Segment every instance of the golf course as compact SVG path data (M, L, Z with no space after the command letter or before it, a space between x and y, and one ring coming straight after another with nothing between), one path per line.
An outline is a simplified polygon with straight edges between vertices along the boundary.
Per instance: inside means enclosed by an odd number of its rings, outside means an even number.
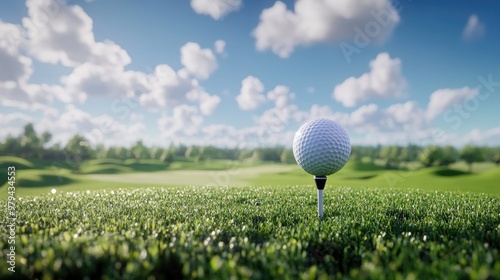
M500 30L500 0L411 1L385 0L147 0L0 0L0 280L144 280L327 280L331 279L364 280L500 280Z
M110 159L92 160L83 163L80 171L76 173L60 164L39 160L31 161L14 157L0 157L1 167L16 166L16 196L30 196L48 194L53 190L63 192L123 188L136 188L182 186L268 186L272 187L298 185L312 188L314 182L312 177L295 164L251 163L242 163L237 161L223 160L206 161L201 163L190 161L175 162L169 165L156 160L127 160L123 161ZM357 188L418 189L429 191L460 191L493 194L500 194L500 168L493 163L481 162L474 165L475 172L469 174L467 165L463 162L458 162L446 167L434 167L411 170L388 170L371 162L351 161L340 171L327 181L328 188L346 186ZM4 173L1 182L5 188L8 183ZM7 191L0 192L0 198L7 198Z
M338 173L329 177L325 189L325 215L319 220L316 211L316 190L312 177L294 164L253 163L225 160L197 162L185 160L168 164L153 160L89 160L82 163L78 172L38 160L28 160L11 156L0 157L1 167L16 166L16 270L14 274L8 271L6 261L0 264L2 278L68 278L80 276L107 279L127 278L176 279L186 278L203 279L261 279L276 278L327 279L332 277L412 279L433 278L449 278L494 279L500 277L500 187L500 168L493 163L483 162L475 164L471 174L463 161L445 167L417 168L413 170L388 170L368 160L352 160ZM1 228L1 258L8 258L8 227ZM1 188L2 216L7 217L7 177Z

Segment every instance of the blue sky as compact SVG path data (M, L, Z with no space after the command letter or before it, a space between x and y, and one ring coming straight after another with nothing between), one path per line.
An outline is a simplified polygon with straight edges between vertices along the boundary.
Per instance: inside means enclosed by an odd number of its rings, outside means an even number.
M140 139L151 145L167 145L174 143L227 146L291 145L294 133L305 122L322 116L343 124L355 144L452 144L458 146L469 144L500 145L500 128L497 108L500 103L500 75L498 47L500 43L498 11L500 2L491 0L427 1L326 1L308 0L286 1L204 0L176 1L121 1L115 0L69 1L56 0L30 1L3 0L0 11L0 104L0 138L18 134L26 122L33 122L39 132L48 131L53 134L53 143L64 143L75 133L83 134L95 144L127 146Z

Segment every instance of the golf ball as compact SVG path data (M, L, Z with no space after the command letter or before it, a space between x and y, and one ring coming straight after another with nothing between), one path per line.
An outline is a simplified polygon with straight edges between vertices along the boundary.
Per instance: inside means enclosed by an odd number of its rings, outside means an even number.
M344 128L336 122L328 119L321 118L306 123L299 128L295 135L293 143L293 154L298 164L307 172L316 176L325 176L330 175L340 170L347 162L351 151L351 147L349 137Z

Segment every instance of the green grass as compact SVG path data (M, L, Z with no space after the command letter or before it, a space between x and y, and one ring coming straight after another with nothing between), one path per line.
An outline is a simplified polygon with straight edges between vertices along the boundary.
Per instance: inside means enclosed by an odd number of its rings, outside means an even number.
M474 164L473 173L468 173L468 166L461 162L448 167L423 168L405 171L387 170L369 162L350 161L339 173L329 177L325 191L325 217L319 221L316 212L316 190L311 176L295 165L237 163L229 161L214 161L198 163L190 161L175 162L169 165L156 161L135 161L95 160L84 162L78 174L64 164L39 161L28 161L13 157L0 157L5 183L7 166L16 165L17 226L16 231L16 276L23 278L37 278L142 279L154 274L155 279L197 278L206 279L271 279L290 278L313 279L332 277L362 279L446 278L451 279L500 279L500 168L491 164ZM7 182L0 189L0 259L6 259L8 244ZM3 260L0 264L0 279L11 277Z
M75 173L62 163L48 164L42 168L36 167L43 162L27 161L13 157L0 157L0 162L15 162L19 163L17 170L16 183L18 196L46 194L54 188L60 191L70 191L105 188L110 189L118 187L136 187L190 185L198 186L211 185L228 186L261 185L277 186L284 185L313 185L312 175L306 173L296 165L262 164L241 163L221 160L201 162L183 161L175 162L169 165L158 161L148 160L137 161L133 160L124 161L110 160L91 160L83 163L79 172ZM449 167L441 167L423 168L405 171L399 170L385 170L380 166L364 161L350 161L342 170L329 178L327 182L327 188L343 186L369 188L371 187L434 190L461 191L500 194L498 183L500 179L500 167L490 163L475 163L473 173L468 173L468 167L464 162L457 163ZM5 199L7 195L6 188L7 172L0 172L0 199Z
M98 191L57 193L34 197L25 197L17 199L16 276L23 278L35 278L144 279L152 275L156 279L228 279L232 277L240 279L276 279L289 278L312 279L338 277L357 279L470 279L498 279L500 275L500 197L491 195L470 193L381 188L329 188L325 193L325 217L319 221L316 212L316 190L309 186L289 185L280 187L235 187L194 187L184 186L157 188L103 190ZM8 229L3 225L0 230L0 259L6 260ZM7 263L3 260L0 264L0 278L4 279L13 276L7 269ZM3 224L7 223L6 201L2 200L0 210Z

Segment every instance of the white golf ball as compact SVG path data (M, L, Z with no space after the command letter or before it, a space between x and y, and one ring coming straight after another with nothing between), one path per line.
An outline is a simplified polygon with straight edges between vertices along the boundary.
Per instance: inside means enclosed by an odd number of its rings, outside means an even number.
M321 118L306 123L299 128L295 135L293 145L293 154L298 164L307 172L316 176L325 176L330 175L340 170L347 162L351 152L351 147L349 137L345 129L336 122L328 119Z

